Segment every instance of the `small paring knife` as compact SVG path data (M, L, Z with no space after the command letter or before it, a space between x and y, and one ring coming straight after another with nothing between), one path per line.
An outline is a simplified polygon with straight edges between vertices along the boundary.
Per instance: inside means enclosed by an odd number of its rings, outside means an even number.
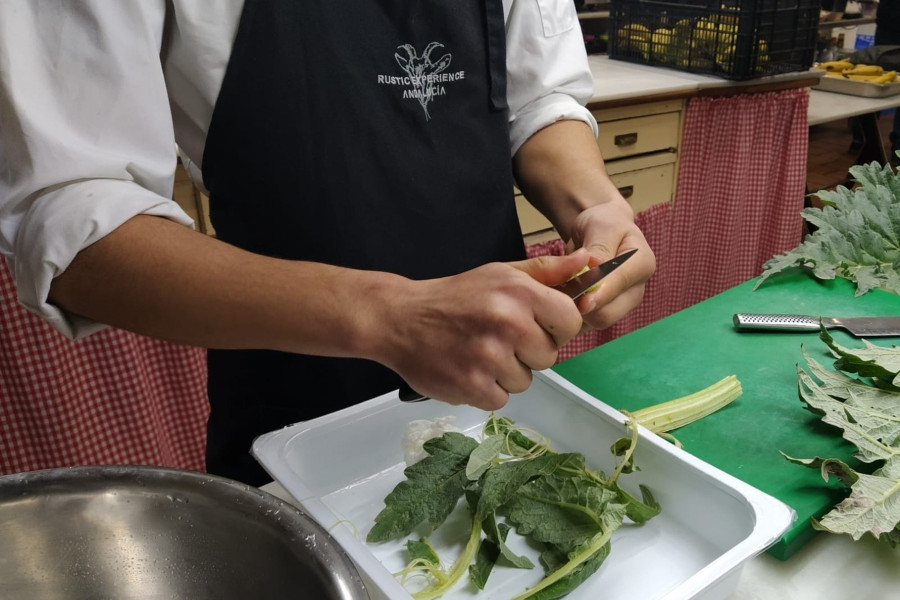
M609 260L585 271L563 283L554 288L568 295L574 300L583 295L637 252L637 249L632 249ZM404 402L416 402L428 399L414 390L403 381L398 391L400 400Z
M838 328L843 329L856 337L873 337L900 336L900 317L821 317L806 315L780 314L736 313L733 317L734 328L739 331L796 331L800 332L819 331L820 323L827 329Z

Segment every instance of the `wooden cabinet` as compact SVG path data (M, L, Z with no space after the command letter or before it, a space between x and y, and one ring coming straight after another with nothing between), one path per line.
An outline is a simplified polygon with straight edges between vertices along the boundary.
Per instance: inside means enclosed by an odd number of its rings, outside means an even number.
M672 202L674 198L677 173L678 153L685 100L676 99L595 110L591 111L598 123L599 133L597 141L611 179L635 210L639 212L661 203ZM516 203L523 234L527 243L534 243L556 237L551 224L516 189Z

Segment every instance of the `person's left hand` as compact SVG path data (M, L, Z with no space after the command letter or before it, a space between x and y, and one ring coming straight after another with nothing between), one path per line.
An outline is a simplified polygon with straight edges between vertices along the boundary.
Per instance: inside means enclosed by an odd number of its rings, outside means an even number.
M655 270L656 262L655 257L640 229L636 226L632 209L625 199L617 195L604 202L590 207L579 214L572 225L570 245L572 249L584 247L592 255L591 266L604 262L629 250L637 249L636 253L609 275L603 279L595 289L578 299L578 305L585 323L584 329L604 329L619 321L642 301L645 284Z

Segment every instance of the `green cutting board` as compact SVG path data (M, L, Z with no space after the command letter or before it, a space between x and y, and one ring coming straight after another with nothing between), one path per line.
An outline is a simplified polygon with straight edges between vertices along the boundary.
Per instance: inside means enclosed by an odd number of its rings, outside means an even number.
M800 271L774 276L754 291L754 279L555 366L554 370L589 394L618 409L635 410L700 390L729 375L736 374L742 385L743 395L721 411L673 432L688 452L792 506L799 517L790 530L767 552L780 559L787 559L815 534L809 518L822 516L846 495L846 489L834 480L825 484L818 470L789 463L779 452L798 458L834 457L860 468L860 463L850 457L855 448L841 438L839 430L825 424L799 399L797 366L806 366L801 346L819 363L830 367L834 361L817 333L775 332L736 332L731 321L735 312L806 314L816 316L857 316L900 315L900 296L877 290L856 298L854 285L845 280L819 281ZM836 342L848 348L862 347L862 342L840 330L831 330ZM871 342L886 346L900 344L900 337L870 338Z

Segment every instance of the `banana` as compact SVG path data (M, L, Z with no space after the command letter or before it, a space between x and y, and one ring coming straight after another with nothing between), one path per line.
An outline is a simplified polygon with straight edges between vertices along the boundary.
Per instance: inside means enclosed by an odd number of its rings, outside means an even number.
M844 75L882 75L884 71L882 67L878 65L857 64L851 68L843 71Z
M842 72L855 67L848 59L843 59L839 61L827 61L819 64L818 67L825 69L826 72Z
M881 84L886 83L890 83L896 80L897 74L898 73L894 70L884 72L881 76L880 76L873 80L872 79L872 83L879 83Z

